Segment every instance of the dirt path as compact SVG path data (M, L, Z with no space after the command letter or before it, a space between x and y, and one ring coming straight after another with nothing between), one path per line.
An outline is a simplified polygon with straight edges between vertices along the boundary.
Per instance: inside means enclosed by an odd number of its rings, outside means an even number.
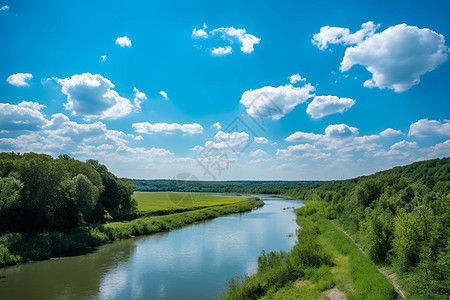
M400 296L400 297L404 299L405 298L405 293L398 284L397 282L395 273L389 274L386 269L380 268L379 267L375 265L375 266L379 272L383 274L391 283L394 287L397 292ZM363 250L349 234L334 222L334 220L331 220L331 223L338 229L351 239L362 253L367 256L365 252Z

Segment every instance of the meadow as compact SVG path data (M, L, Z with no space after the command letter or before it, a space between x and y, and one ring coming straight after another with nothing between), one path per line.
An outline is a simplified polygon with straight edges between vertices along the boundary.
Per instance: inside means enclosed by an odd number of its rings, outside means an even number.
M207 193L187 192L135 192L132 196L137 202L137 210L140 214L159 212L167 212L185 210L192 210L214 206L232 204L246 200L248 197L231 196Z
M258 271L255 275L234 278L228 282L227 292L221 299L320 299L333 298L327 293L336 293L349 299L377 299L384 300L399 298L393 286L377 269L374 263L360 251L353 241L337 228L325 216L327 207L323 202L305 201L306 206L296 210L297 216L297 221L301 228L298 234L298 244L289 252L277 252L263 253L258 259Z
M186 193L170 193L170 200L167 193L137 193L138 212L135 219L122 221L112 221L73 228L64 232L47 232L35 234L9 233L0 236L0 267L32 260L41 260L59 256L71 255L75 252L81 253L91 247L96 247L120 239L172 230L197 222L202 221L229 214L246 212L265 204L259 198L249 197L232 197L206 194ZM188 206L192 199L195 199L195 206ZM185 206L180 206L175 203Z

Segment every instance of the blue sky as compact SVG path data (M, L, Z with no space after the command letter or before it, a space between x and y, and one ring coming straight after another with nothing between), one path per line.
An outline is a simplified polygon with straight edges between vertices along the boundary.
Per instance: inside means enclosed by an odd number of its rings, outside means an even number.
M0 151L37 152L56 156L65 153L81 160L96 158L119 176L134 178L170 178L186 172L204 180L257 179L301 180L349 178L424 159L450 156L449 51L447 38L450 34L450 4L446 1L378 1L369 5L358 1L323 1L317 4L310 1L226 1L151 1L5 1L0 2Z

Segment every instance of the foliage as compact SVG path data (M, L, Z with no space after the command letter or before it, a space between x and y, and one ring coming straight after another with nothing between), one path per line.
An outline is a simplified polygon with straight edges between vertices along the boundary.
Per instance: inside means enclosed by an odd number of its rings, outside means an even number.
M418 299L437 299L449 294L449 282L448 275L450 226L450 158L444 158L418 162L402 167L398 167L371 175L348 180L331 182L314 188L301 188L288 191L289 196L304 199L312 199L315 204L305 211L305 215L318 212L326 216L323 204L329 204L334 214L326 215L333 218L349 232L355 236L370 258L376 263L394 267L398 271L407 290ZM322 206L316 202L323 202Z
M347 295L348 299L396 299L396 294L392 286L383 275L379 273L371 261L359 251L354 243L327 220L320 209L326 207L314 201L308 201L306 206L297 210L297 220L301 228L298 233L298 241L295 247L289 252L277 252L263 253L258 259L258 269L256 274L233 278L227 283L227 292L221 299L320 299L324 298L323 292L336 286Z
M23 154L9 153L0 153L0 233L15 232L32 233L60 231L80 225L101 221L105 210L110 213L117 209L131 211L137 206L131 197L133 191L132 187L126 179L119 179L107 170L107 168L96 161L90 161L86 163L71 158L67 155L61 155L55 160L50 155L30 153Z
M87 247L95 247L119 239L171 230L196 222L205 220L228 214L245 212L265 204L257 198L241 198L242 202L221 206L213 206L207 208L161 216L142 217L131 221L115 222L104 224L92 224L89 226L81 226L65 233L57 232L46 232L34 234L10 233L0 236L0 266L8 265L25 261L43 259L72 253L77 250L84 249Z

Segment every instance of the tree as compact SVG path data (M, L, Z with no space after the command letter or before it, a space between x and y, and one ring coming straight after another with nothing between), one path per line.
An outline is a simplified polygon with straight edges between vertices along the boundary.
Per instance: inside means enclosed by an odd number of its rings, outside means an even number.
M74 184L71 192L73 196L80 220L78 222L83 223L86 221L90 221L93 217L94 209L99 197L98 191L92 183L86 176L82 174L78 174L72 179Z

